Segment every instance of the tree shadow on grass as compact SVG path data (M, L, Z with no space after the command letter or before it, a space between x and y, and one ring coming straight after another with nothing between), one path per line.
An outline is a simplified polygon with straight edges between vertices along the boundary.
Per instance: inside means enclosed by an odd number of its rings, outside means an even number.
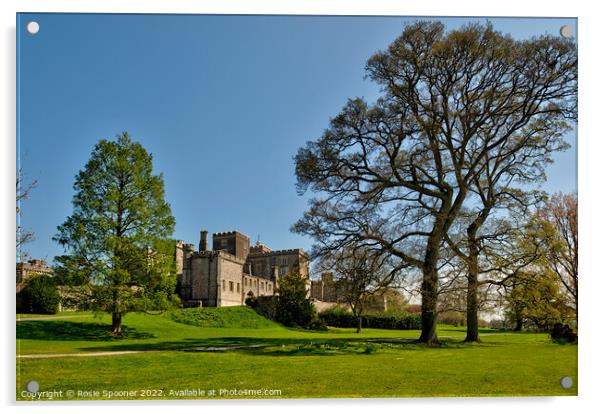
M21 321L16 324L16 339L23 339L45 340L68 341L119 341L125 339L145 339L154 338L155 335L135 330L137 329L122 326L122 336L116 337L111 334L111 326L107 324L74 322L58 320L50 321Z
M118 343L105 346L79 348L86 352L113 351L174 351L194 353L243 353L252 355L265 356L338 355L345 354L371 354L379 352L396 351L403 351L418 352L436 348L419 343L414 339L364 338L319 339L321 340L290 338L223 337L216 338L188 338L176 341L168 341L152 343ZM473 347L478 345L465 345L460 341L444 341L438 348L449 349Z

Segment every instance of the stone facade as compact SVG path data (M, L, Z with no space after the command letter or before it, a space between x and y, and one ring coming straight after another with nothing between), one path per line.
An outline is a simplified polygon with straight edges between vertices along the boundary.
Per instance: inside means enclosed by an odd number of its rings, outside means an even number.
M339 292L334 281L332 273L326 272L321 275L320 279L311 281L311 298L324 302L343 302L344 298L341 291Z
M320 279L311 281L311 297L318 311L321 311L334 306L349 308L349 306L345 301L345 296L343 291L337 285L331 272L325 272L321 274ZM387 293L377 296L373 296L367 301L366 306L367 310L375 312L382 312L388 310L387 295L399 295L399 293L394 293L392 290Z
M308 280L308 292L309 290L309 259L302 249L294 249L274 251L259 242L251 247L249 237L237 231L214 233L212 237L212 250L208 250L208 231L201 231L198 251L194 251L194 246L180 241L176 242L175 257L178 276L178 292L185 306L192 307L200 306L207 307L235 306L244 304L247 297L268 296L273 295L278 285L278 278L294 270L298 272Z
M20 262L16 264L16 283L18 284L26 281L30 277L35 274L42 275L40 274L46 275L53 276L54 272L53 268L49 266L46 261L34 259L27 262Z
M34 259L27 262L20 262L16 264L16 307L18 312L26 312L23 294L23 290L27 285L28 279L35 275L46 275L53 276L54 272L53 268L47 265L46 261Z

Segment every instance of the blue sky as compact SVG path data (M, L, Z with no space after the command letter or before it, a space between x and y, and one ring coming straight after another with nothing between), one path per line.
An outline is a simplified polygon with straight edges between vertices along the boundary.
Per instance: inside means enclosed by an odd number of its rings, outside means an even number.
M351 17L56 14L54 14L18 14L18 157L27 176L38 179L38 186L23 205L22 226L35 232L36 239L24 248L32 257L50 260L63 250L51 240L57 228L71 212L72 186L76 173L84 166L96 141L126 130L153 154L155 171L163 173L167 198L177 222L174 237L198 244L199 229L212 232L236 229L275 248L310 247L312 240L289 232L290 227L304 212L308 197L296 195L293 156L306 141L318 138L349 97L362 96L372 102L378 95L378 87L364 79L364 63L375 51L386 48L402 30L404 24L416 20L411 17ZM570 25L576 34L576 19L540 19L490 18L495 28L520 39L544 33L557 34L561 25ZM549 170L544 190L566 192L576 190L576 132L566 136L573 149L556 156L556 162ZM33 36L24 29L31 19L38 22L41 30ZM449 28L455 28L473 19L442 19Z

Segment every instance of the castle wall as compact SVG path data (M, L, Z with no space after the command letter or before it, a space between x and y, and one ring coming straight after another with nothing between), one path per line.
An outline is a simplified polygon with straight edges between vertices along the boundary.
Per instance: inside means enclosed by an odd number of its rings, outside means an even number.
M244 304L243 277L243 273L242 269L244 262L240 261L234 256L220 253L217 257L217 283L218 287L217 306L237 306Z
M245 299L250 296L265 296L274 295L275 291L275 284L272 280L268 280L260 277L252 276L248 274L243 274L243 284L245 296L243 299Z
M191 291L189 299L192 300L201 300L204 306L210 298L210 280L215 271L212 267L212 263L209 257L195 256L190 259L190 268L189 273L186 278L186 282L187 286L190 286Z
M273 251L262 253L257 253L253 252L246 258L251 267L250 272L253 276L259 276L273 280L277 269L278 276L281 277L293 271L298 271L303 277L309 277L309 261L306 255L300 249L292 249L288 250Z

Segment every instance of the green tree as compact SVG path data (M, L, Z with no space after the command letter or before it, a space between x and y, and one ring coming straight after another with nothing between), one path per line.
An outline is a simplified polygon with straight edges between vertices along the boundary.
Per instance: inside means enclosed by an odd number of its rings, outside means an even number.
M304 328L309 327L316 314L314 307L309 298L307 292L306 279L297 272L291 272L279 280L276 293L278 294L277 299L276 312L275 314L276 320L286 326L296 326Z
M174 230L175 222L169 205L164 199L164 185L162 175L154 175L152 169L152 156L139 143L132 141L127 132L116 136L116 141L102 140L97 143L86 166L77 174L74 186L73 212L59 228L55 239L69 253L56 259L61 265L57 271L59 275L70 274L72 283L86 288L82 299L86 308L110 313L112 317L112 333L120 336L122 319L129 310L162 310L175 302L175 266L173 256L173 245L169 239Z
M506 296L506 311L515 325L514 330L518 331L522 330L525 321L529 321L538 328L549 329L553 324L563 320L566 314L564 301L559 289L559 285L554 275L550 272L541 272L523 271L516 274L510 281L510 288Z
M32 313L51 314L55 314L59 311L60 295L52 276L44 275L34 275L27 283L27 285L24 290L24 301Z
M561 284L561 291L566 297L568 306L573 310L576 320L578 316L578 201L576 193L565 194L557 193L547 200L544 206L536 212L536 217L530 242L535 246L542 245L543 249L541 265L553 274Z

